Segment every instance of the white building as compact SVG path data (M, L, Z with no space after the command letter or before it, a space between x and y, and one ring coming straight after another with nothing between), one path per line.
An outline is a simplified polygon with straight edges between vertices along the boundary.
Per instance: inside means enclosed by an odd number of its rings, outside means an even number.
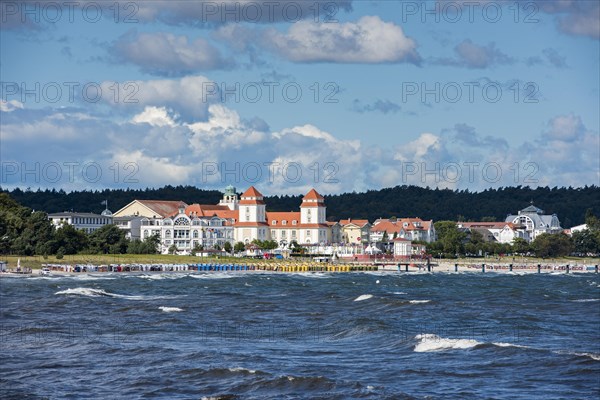
M101 214L88 213L66 212L48 214L48 217L57 228L59 228L66 224L72 225L76 229L82 230L88 234L92 233L103 226L108 224L112 224L113 221L113 217L111 213L106 211Z
M484 240L489 239L502 243L512 244L515 238L520 238L530 242L529 234L524 225L520 225L510 222L458 222L457 227L459 228L478 231L484 235ZM488 238L483 232L487 233Z
M523 225L529 236L529 240L532 241L539 235L543 233L555 234L563 231L558 218L555 214L545 216L544 211L534 206L532 201L532 204L524 209L519 211L517 215L508 215L505 220L505 222L511 222L516 225Z
M131 216L123 216L117 217L113 216L113 223L120 229L125 231L125 238L132 240L141 240L141 222L145 217L129 215Z
M267 212L263 196L253 185L245 191L239 201L234 186L228 186L221 201L216 205L187 204L181 201L135 200L114 214L119 222L124 221L122 229L128 229L124 222L140 217L140 236L142 240L152 235L159 235L161 242L160 249L162 253L167 253L173 244L178 248L177 252L183 254L190 253L194 247L200 245L205 248L222 248L227 241L233 245L237 242L248 244L255 240L276 240L282 248L289 245L292 241L306 245L324 245L331 241L331 227L326 221L326 209L323 197L313 189L304 196L299 211L282 213L278 212Z

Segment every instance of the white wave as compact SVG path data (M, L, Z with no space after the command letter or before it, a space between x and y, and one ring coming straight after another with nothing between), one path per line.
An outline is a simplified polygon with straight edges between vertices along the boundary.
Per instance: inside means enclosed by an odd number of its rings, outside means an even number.
M88 297L92 297L111 296L109 293L101 289L85 288L72 288L56 292L55 295L79 295Z
M174 273L172 274L164 274L136 275L139 277L143 279L153 280L178 279L185 277L188 274Z
M130 300L150 300L167 299L171 299L181 297L179 296L154 296L132 295L126 295L118 294L107 292L101 289L87 288L80 287L76 288L72 288L60 291L55 293L55 295L75 295L87 297L107 297L120 298Z
M89 274L86 274L82 275L73 275L72 278L79 281L88 281L107 280L113 280L116 278L108 276L93 275Z
M410 300L409 303L414 304L421 304L428 303L432 300Z
M371 294L364 294L359 296L355 299L354 300L355 302L360 301L371 299L374 296Z
M570 354L583 357L589 357L593 359L593 360L600 361L600 354L588 353L579 353L573 352L575 353L568 353Z
M432 352L456 349L468 349L476 346L482 343L472 339L455 339L443 338L433 334L420 334L415 336L415 339L419 340L414 349L415 352Z
M573 302L593 302L600 301L600 299L594 298L592 299L580 299L570 300Z
M182 312L183 310L183 309L176 307L170 307L162 306L158 308L161 310L161 311L169 313L174 312Z
M229 368L227 369L231 372L247 372L251 374L255 374L257 372L254 370L248 369L240 367L232 367L234 368Z
M515 343L497 342L493 342L492 344L499 347L506 347L525 348L531 348L531 347L523 345L513 344Z
M197 279L228 279L233 278L236 276L232 274L222 273L217 273L207 273L195 274L191 274L188 276Z
M592 360L600 361L600 354L583 352L576 352L561 350L557 351L553 352L557 354L561 354L572 355L582 357L588 357L594 359Z
M400 295L405 295L408 293L404 292L393 292L393 294Z

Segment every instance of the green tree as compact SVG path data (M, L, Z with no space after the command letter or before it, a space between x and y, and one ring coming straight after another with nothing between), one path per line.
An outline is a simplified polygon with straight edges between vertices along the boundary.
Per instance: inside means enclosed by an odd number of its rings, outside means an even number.
M227 242L224 243L223 247L224 251L228 252L226 253L231 253L232 249L232 247L231 243L227 241Z
M464 253L463 242L466 238L466 233L458 229L456 223L452 221L439 221L434 224L438 236L438 240L441 244L445 257L454 257L455 255Z
M562 233L554 234L543 233L543 234L538 235L532 243L531 246L537 256L545 258L548 257L560 257L568 255L573 251L573 246L569 237Z
M512 251L517 254L524 254L530 251L530 245L525 239L517 237L513 239L512 244Z
M245 244L242 242L236 242L234 246L234 251L237 253L243 252L245 249Z
M58 249L62 249L63 254L75 254L84 250L88 245L88 241L89 237L81 230L75 229L71 224L64 224L57 228L54 237L54 246Z
M168 253L171 254L175 254L178 250L177 246L174 244L172 244L168 249Z
M585 254L589 253L593 253L595 254L600 252L600 244L596 235L589 229L584 230L575 232L572 235L572 240L574 247L574 251L577 253L581 253Z
M127 240L125 236L125 232L112 223L101 227L89 235L89 250L91 253L102 254L122 254L126 253L128 245Z

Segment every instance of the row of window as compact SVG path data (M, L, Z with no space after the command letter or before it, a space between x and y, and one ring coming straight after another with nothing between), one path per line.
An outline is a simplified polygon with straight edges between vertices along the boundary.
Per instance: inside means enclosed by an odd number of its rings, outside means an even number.
M109 224L111 223L110 219L106 218L96 217L72 217L72 224L75 225L81 224L94 225L104 225ZM60 217L59 222L67 222L68 224L68 218L61 218Z
M287 225L287 220L283 220L281 221L282 225ZM277 225L277 220L272 220L272 225ZM297 220L292 220L292 225L297 225Z

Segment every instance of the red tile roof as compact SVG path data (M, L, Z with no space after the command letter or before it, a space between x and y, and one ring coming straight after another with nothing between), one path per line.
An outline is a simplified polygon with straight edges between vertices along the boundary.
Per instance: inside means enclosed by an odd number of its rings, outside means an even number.
M322 196L313 188L303 197L303 199L320 200L324 200L324 197Z
M301 212L266 212L266 218L270 227L292 227L296 228L296 227L300 226L300 218ZM287 225L282 225L283 220L287 221ZM292 225L292 221L296 220L296 225ZM275 225L273 225L273 221L276 221Z
M180 206L181 205L186 208L187 204L181 201L176 201L154 200L137 200L137 201L150 209L155 212L163 218L177 213Z
M261 198L264 196L253 186L252 186L246 190L241 196L242 198L247 197L254 197Z

